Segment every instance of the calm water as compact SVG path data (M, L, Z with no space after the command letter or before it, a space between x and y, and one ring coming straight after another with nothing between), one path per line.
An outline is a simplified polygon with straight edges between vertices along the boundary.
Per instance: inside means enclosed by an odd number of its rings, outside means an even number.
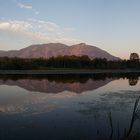
M63 75L29 76L25 75L11 76L0 76L0 140L7 140L11 139L16 140L25 140L29 139L38 140L90 140L127 139L140 139L140 110L139 103L140 89L140 85L139 74L119 75L108 75L100 74L98 75Z

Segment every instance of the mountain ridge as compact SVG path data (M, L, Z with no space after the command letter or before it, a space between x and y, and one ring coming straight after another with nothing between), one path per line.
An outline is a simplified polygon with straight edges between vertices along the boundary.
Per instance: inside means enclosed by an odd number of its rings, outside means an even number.
M99 48L95 46L84 44L86 43L83 43L72 45L71 46L60 43L50 43L46 44L41 44L31 45L25 48L18 50L0 51L0 57L5 57L3 56L12 57L29 58L38 58L42 57L45 58L49 58L53 56L54 57L67 55L71 55L80 56L85 55L90 56L88 57L92 59L95 58L106 58L108 60L118 60L121 58L112 55L106 51Z

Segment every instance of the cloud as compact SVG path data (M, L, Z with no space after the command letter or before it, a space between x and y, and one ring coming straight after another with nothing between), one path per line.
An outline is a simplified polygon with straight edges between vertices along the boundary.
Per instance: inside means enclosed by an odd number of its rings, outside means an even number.
M20 8L31 9L32 9L32 6L31 5L27 5L22 3L18 3L18 5Z
M16 2L18 6L19 7L24 9L31 10L33 13L34 11L34 14L38 15L40 12L35 9L34 9L32 5L29 5L24 3L20 3Z
M9 31L7 30L12 31L16 31L14 32L21 31L27 31L32 28L32 24L28 22L22 21L18 21L14 20L16 21L10 21L0 22L0 30L5 30Z
M41 30L43 32L53 33L60 36L61 35L65 34L63 33L74 31L75 29L71 27L67 27L63 28L57 24L53 22L48 21L38 20L30 18L28 20L38 26L39 30Z
M11 20L7 21L0 21L0 35L3 36L5 35L5 41L7 37L8 38L13 38L12 41L12 42L16 42L13 44L17 44L18 40L20 42L20 46L18 47L25 47L25 45L21 46L21 42L23 44L29 45L39 43L46 43L55 42L64 43L69 45L77 43L82 42L81 40L72 38L67 36L68 32L71 31L72 28L68 27L64 28L60 27L60 26L53 22L40 20L33 19L29 19L26 21ZM11 47L11 44L10 45Z

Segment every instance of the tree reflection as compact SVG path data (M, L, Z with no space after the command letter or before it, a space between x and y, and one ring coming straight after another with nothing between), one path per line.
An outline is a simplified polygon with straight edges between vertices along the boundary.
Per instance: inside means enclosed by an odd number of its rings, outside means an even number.
M138 77L134 78L130 78L129 80L129 84L130 86L134 86L137 85L138 81Z

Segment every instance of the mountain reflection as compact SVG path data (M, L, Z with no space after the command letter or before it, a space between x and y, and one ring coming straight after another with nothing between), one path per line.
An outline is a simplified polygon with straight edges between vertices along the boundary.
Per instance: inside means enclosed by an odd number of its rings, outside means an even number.
M23 88L29 91L39 92L48 93L59 93L65 91L69 91L77 93L81 93L88 90L93 90L105 85L111 81L113 80L108 79L104 81L94 81L90 79L87 82L83 83L78 82L66 83L58 82L60 83L54 82L56 81L51 82L46 79L39 80L37 79L22 79L20 80L15 80L17 81L9 80L5 81L5 82L2 80L0 80L0 84L13 85L15 85Z
M18 86L19 87L23 88L29 91L35 92L50 93L59 93L64 91L68 91L76 93L81 93L87 91L94 90L107 84L113 80L115 79L122 78L128 78L129 80L129 84L132 85L136 85L138 80L138 76L137 74L133 75L129 74L125 75L126 74L120 75L122 74L112 74L114 75L106 74L97 74L95 75L89 74L85 75L46 75L40 76L26 75L22 75L0 76L0 85Z

